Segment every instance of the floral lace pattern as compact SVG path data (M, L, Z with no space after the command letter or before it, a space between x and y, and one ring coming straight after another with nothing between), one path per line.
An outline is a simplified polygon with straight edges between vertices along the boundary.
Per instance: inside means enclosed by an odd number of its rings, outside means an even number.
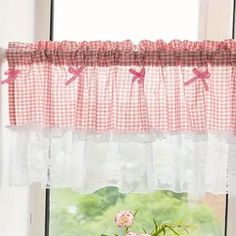
M192 134L192 136L183 134L161 136L152 142L120 142L116 141L104 142L85 141L80 139L80 134L71 130L59 131L15 129L13 127L13 143L14 149L12 149L11 182L14 185L27 185L34 182L41 182L42 186L47 187L69 187L81 192L89 193L105 186L115 186L119 188L121 192L151 192L157 190L172 190L178 192L189 192L191 196L198 197L202 196L204 192L219 193L226 193L228 190L230 179L235 178L235 171L233 167L236 161L236 157L235 153L230 154L233 146L233 136L224 139L211 134L207 136ZM231 167L231 178L229 175L228 167Z

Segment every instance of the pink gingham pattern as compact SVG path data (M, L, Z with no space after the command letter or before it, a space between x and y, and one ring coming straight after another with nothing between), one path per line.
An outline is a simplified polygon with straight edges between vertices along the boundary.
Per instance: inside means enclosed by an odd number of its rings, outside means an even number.
M168 43L160 40L155 42L145 40L136 45L128 40L121 42L100 41L88 42L38 42L33 44L17 43L9 43L7 55L10 70L17 70L22 71L9 86L9 102L10 124L14 126L22 126L33 124L49 127L73 128L84 131L103 133L109 132L122 133L133 133L159 131L177 132L182 131L236 131L236 41L228 40L220 42L214 41L191 42L174 40ZM193 72L194 67L200 72L208 71L209 75L206 81L208 90L204 88L201 80L197 79L187 86L184 85L195 76ZM64 84L74 76L67 70L72 67L83 68L83 72L68 86ZM139 73L143 70L142 84L134 81L134 72Z

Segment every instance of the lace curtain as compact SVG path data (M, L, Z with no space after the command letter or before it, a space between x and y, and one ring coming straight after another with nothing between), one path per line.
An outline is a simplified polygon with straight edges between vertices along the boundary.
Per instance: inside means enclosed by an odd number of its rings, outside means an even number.
M9 69L2 84L8 83L10 129L12 133L10 179L12 185L28 185L34 182L41 182L43 187L70 187L81 192L92 192L104 186L117 186L123 192L149 192L161 189L186 192L198 197L206 192L235 194L232 185L236 183L236 163L235 146L236 116L236 43L232 39L220 42L212 41L195 42L174 40L169 43L162 41L141 41L137 46L128 40L121 42L65 42L10 43L6 53Z

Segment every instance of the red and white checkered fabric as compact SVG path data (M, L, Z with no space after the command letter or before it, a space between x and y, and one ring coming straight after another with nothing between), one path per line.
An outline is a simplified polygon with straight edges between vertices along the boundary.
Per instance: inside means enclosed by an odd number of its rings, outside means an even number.
M134 45L128 40L123 42L60 42L38 42L34 44L10 43L7 53L7 57L10 71L19 70L16 78L9 85L9 99L10 125L17 126L23 126L33 124L48 127L74 128L83 131L103 133L111 132L118 133L133 133L159 131L165 132L190 131L202 132L207 131L225 131L236 132L236 41L228 40L220 42L212 41L195 42L174 40L169 43L161 41L154 42L148 41L141 41L138 45ZM200 72L209 71L209 78L205 79L209 90L206 90L200 77L186 86L183 84L197 76L193 72L194 67ZM76 75L72 73L80 68L82 70Z

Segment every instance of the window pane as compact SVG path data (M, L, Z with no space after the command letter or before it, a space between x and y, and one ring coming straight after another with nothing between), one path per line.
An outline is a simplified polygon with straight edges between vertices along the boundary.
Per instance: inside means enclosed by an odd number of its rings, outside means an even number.
M99 235L102 233L112 235L120 233L119 229L114 223L114 217L115 213L121 210L130 210L134 212L136 209L140 209L135 219L134 227L132 227L133 231L142 232L144 227L149 232L153 227L153 217L158 222L180 223L181 222L193 224L196 228L191 232L190 236L197 236L201 235L208 236L224 236L225 198L223 195L217 195L206 194L204 198L197 202L188 201L187 194L175 193L168 191L159 191L154 193L142 194L123 194L119 193L118 189L114 187L105 187L92 194L84 195L72 191L67 189L56 190L52 190L51 197L51 213L50 228L51 236L67 236L84 235L82 236Z
M112 40L116 41L130 39L136 43L145 39L153 40L162 39L167 40L176 39L185 40L183 39L196 40L198 36L198 0L180 0L176 1L170 0L127 0L101 0L97 1L91 0L57 0L55 3L54 39L59 40L73 40L77 41L104 40Z
M119 231L113 222L115 213L121 210L128 209L132 211L139 210L133 229L142 232L142 228L149 230L153 225L152 217L161 223L166 222L171 222L178 223L182 221L186 223L191 223L196 226L196 230L192 231L191 236L224 236L225 214L225 195L218 195L206 194L199 202L189 201L187 194L178 193L174 193L170 191L159 191L154 193L144 194L123 194L119 193L118 189L113 187L107 187L97 191L93 194L85 195L66 189L51 190L51 201L50 236L76 236L81 235L85 236L98 235L101 233L113 234ZM145 39L156 41L158 39L162 39L168 41L173 39L188 40L198 40L199 30L199 0L181 0L177 1L169 0L141 0L137 1L133 0L98 0L100 1L88 0L84 1L80 0L57 0L55 3L54 26L54 40L60 41L65 40L85 41L96 40L109 40L118 41L130 39L135 43Z

